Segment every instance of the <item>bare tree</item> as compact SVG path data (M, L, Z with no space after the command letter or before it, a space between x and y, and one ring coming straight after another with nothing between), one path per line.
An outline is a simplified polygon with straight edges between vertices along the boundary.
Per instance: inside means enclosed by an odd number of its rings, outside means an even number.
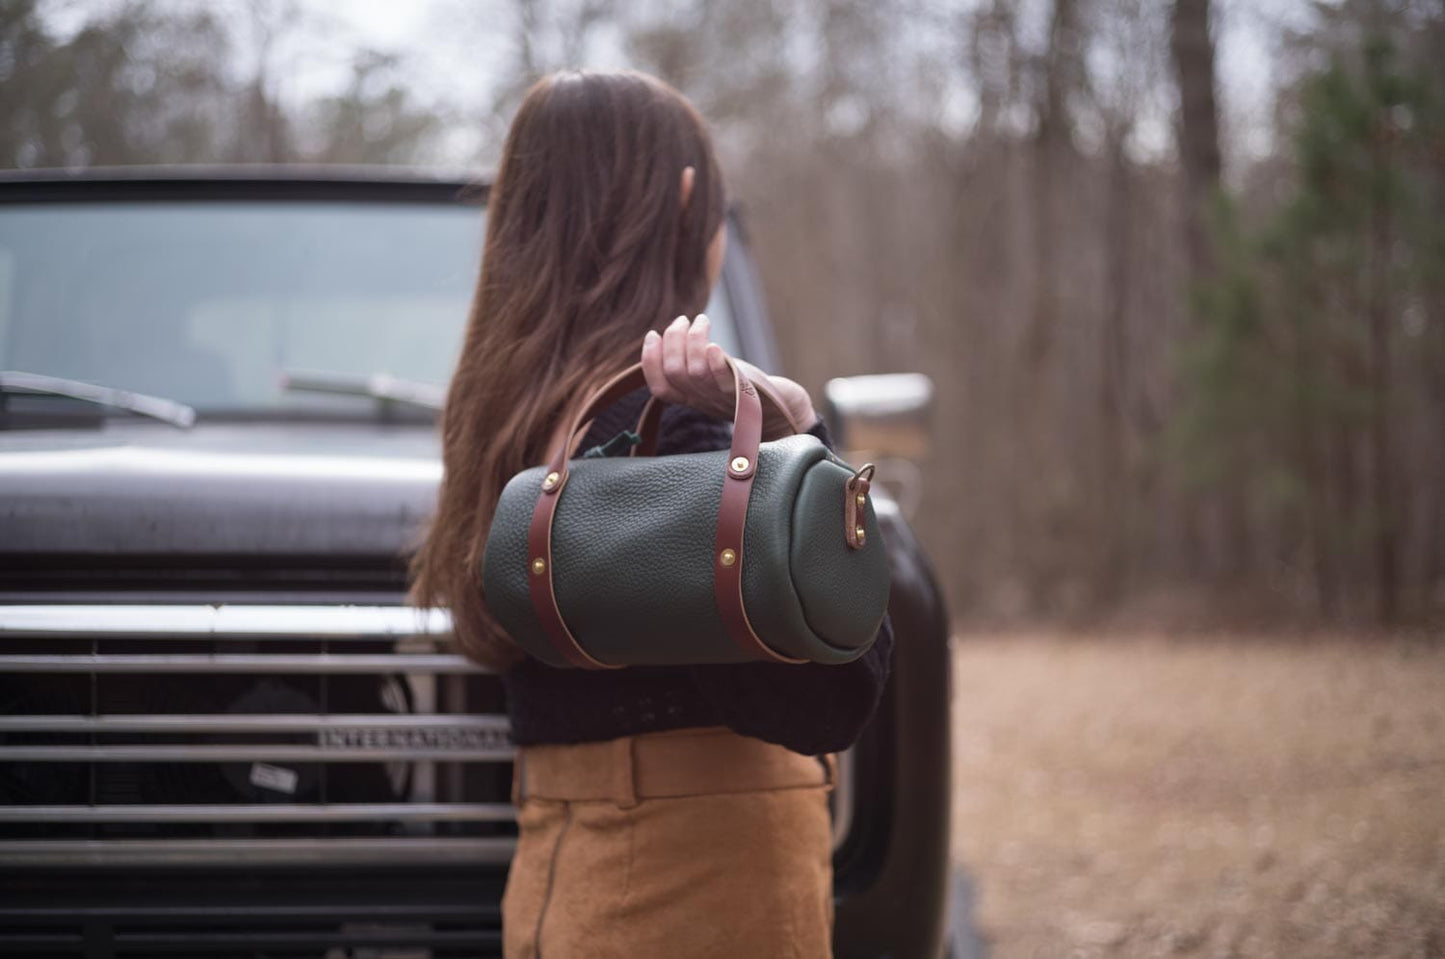
M1162 36L1154 5L1146 0L1108 0L1096 6L1095 43L1105 67L1090 76L1089 95L1101 129L1105 180L1101 243L1104 259L1097 370L1098 421L1095 525L1101 552L1093 583L1098 603L1116 604L1124 593L1130 555L1129 535L1137 509L1130 449L1139 418L1130 412L1134 363L1148 360L1131 343L1130 319L1141 258L1137 247L1138 177L1129 149L1138 124L1160 84L1159 42Z
M1211 273L1213 260L1207 230L1209 204L1219 186L1222 166L1216 88L1215 48L1211 30L1211 0L1175 0L1172 10L1170 43L1180 103L1177 133L1185 201L1186 243L1192 278L1200 278Z
M534 0L442 1L453 34L502 53L494 103L420 102L399 51L343 49L317 28L317 7L294 0L252 0L224 17L210 5L129 1L97 8L73 35L53 36L35 0L0 3L0 161L12 165L259 160L424 163L459 120L486 133L478 160L492 160L521 93L543 72L622 59L678 85L712 122L732 197L740 202L788 371L816 391L831 374L920 368L937 382L938 436L924 486L921 529L959 612L1031 615L1104 611L1153 587L1243 589L1268 577L1280 605L1314 595L1356 615L1373 599L1382 618L1437 604L1445 569L1445 456L1438 441L1445 411L1445 268L1432 251L1445 250L1445 164L1407 144L1438 143L1445 117L1422 104L1445 103L1445 15L1420 0L1346 0L1317 10L1282 72L1281 128L1302 131L1304 80L1331 58L1363 71L1368 24L1389 34L1431 96L1407 113L1384 111L1372 149L1342 158L1334 135L1354 128L1326 129L1330 169L1312 174L1293 140L1240 169L1238 242L1210 242L1223 187L1212 6L1207 0L1058 0L1030 6L999 0L946 5L935 0ZM298 104L284 84L303 47L351 67L341 88ZM1212 391L1221 445L1190 445L1192 400ZM1348 215L1318 223L1289 221L1288 201L1311 176L1323 201L1300 210ZM1409 181L1411 201L1390 200L1336 174ZM1293 257L1262 265L1261 229L1274 222L1273 244L1293 236ZM1150 131L1173 121L1176 156L1153 152ZM1185 292L1204 287L1229 309L1190 310ZM1205 583L1202 568L1233 571L1240 581ZM1211 349L1214 381L1188 372Z
M1035 108L1036 120L1034 142L1037 171L1034 184L1033 226L1036 256L1035 301L1024 352L1028 363L1036 367L1048 352L1058 317L1059 264L1057 227L1060 198L1067 189L1066 183L1076 160L1071 101L1084 84L1083 43L1077 0L1055 0L1047 47L1039 61Z

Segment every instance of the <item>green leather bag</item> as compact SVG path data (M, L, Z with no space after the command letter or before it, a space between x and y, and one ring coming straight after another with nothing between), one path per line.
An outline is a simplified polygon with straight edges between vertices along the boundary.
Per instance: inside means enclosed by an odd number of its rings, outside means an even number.
M653 457L663 403L650 399L637 424L641 442L628 456L568 458L586 423L607 405L646 384L640 366L633 366L602 387L572 421L552 462L514 475L500 496L484 551L483 587L490 611L526 652L551 665L586 668L723 663L747 661L842 663L858 658L871 645L885 611L889 592L889 567L869 494L873 465L854 470L808 433L761 443L763 417L759 389L732 363L736 400L731 450ZM765 388L763 396L788 417L776 394Z

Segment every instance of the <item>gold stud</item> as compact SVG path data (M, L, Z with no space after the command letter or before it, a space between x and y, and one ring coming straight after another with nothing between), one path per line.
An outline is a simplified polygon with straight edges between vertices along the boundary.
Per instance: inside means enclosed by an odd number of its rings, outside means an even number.
M866 494L858 494L856 497L856 502L858 507L864 507L866 504Z
M866 529L862 526L858 526L855 530L856 537L860 542L863 541L866 535Z
M542 575L546 570L546 561L541 557L537 557L530 562L531 570L534 575Z
M722 551L719 558L722 565L726 567L732 567L736 561L736 554L733 549L727 548Z
M749 466L749 461L747 457L739 456L733 459L730 464L730 469L735 473L745 473Z
M545 477L542 486L544 490L550 490L556 486L560 478L559 473L555 471L548 473Z

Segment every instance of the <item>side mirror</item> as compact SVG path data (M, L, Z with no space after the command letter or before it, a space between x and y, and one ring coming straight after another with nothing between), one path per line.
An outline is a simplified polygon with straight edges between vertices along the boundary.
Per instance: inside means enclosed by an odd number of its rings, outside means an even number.
M825 413L838 445L856 462L871 461L877 463L879 480L892 495L906 516L912 515L921 497L922 472L917 463L928 455L931 436L930 424L934 394L932 378L920 373L864 375L830 379L824 387Z

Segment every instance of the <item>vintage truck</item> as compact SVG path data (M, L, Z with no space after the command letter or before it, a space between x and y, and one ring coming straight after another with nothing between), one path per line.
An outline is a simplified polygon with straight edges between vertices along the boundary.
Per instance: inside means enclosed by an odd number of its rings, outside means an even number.
M0 955L462 958L500 955L499 903L516 831L508 796L511 750L499 682L448 648L446 615L406 607L404 557L433 501L440 472L435 416L460 339L484 233L486 181L393 172L253 167L0 174L0 839ZM949 864L949 659L947 619L927 561L893 500L878 502L891 557L897 656L884 704L862 741L846 756L835 802L837 952L842 958L972 956L965 885ZM927 382L899 376L838 381L828 391L839 436L862 435L884 456L892 435L916 443ZM740 223L735 222L724 275L708 313L723 344L765 369L777 368L776 350Z

